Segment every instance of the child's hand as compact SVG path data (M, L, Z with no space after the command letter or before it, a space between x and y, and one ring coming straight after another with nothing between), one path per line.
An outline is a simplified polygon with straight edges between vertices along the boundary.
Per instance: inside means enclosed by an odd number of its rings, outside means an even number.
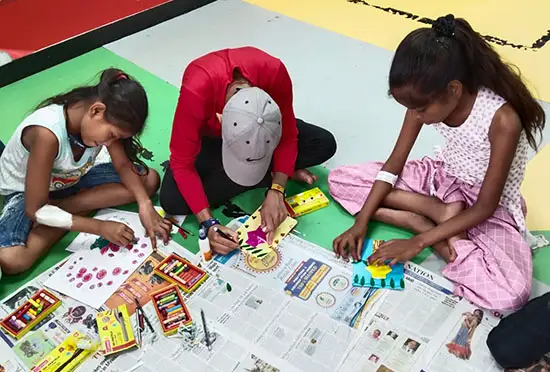
M284 198L282 193L275 191L269 191L263 203L260 211L261 217L261 224L262 230L266 233L267 243L272 244L275 231L286 218L288 213L284 203Z
M146 231L147 235L151 240L153 251L156 251L157 247L157 235L163 240L164 244L168 244L172 227L172 223L169 221L161 217L152 205L152 204L139 208L139 214L142 224Z
M211 227L208 231L208 237L210 244L212 250L217 253L222 255L226 255L239 247L237 243L238 239L236 232L232 230L225 226L216 225ZM220 234L215 231L216 227L228 236L232 238L232 241L225 238Z
M333 250L337 257L341 257L348 260L350 254L355 262L360 261L364 242L367 230L367 224L360 224L356 223L351 227L335 239L333 243Z
M113 243L120 246L127 246L133 242L135 238L133 230L128 226L122 223L111 221L100 221L100 235L104 238Z
M413 258L422 251L423 247L417 244L414 239L395 239L382 243L380 246L368 259L369 265L384 265L387 261L391 261L389 266L392 266L398 262L404 263Z

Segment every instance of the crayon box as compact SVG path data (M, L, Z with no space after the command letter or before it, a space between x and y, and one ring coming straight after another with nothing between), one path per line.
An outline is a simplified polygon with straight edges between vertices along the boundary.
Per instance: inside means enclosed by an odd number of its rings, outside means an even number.
M285 205L290 215L295 218L310 213L328 206L329 202L328 198L324 194L318 187L316 187L298 194L285 198Z
M137 342L134 335L132 322L131 321L126 304L123 304L113 309L97 313L96 318L99 334L100 352L104 355L110 355L137 346Z
M81 349L78 347L79 341L83 335L77 331L67 337L64 341L48 354L45 358L32 368L31 372L68 372L73 371L87 358L95 353L96 349Z
M205 281L208 276L208 273L200 268L190 263L190 262L175 254L170 254L153 269L155 273L169 282L173 284L177 284L184 292L189 293L193 292L196 289Z
M188 310L180 293L177 285L173 284L160 290L150 294L151 300L164 333L167 336L175 334L182 323L186 325L192 323L192 319Z
M46 317L61 305L61 300L46 289L41 289L20 306L13 312L6 317L0 322L0 326L10 335L17 339L19 339L27 333Z

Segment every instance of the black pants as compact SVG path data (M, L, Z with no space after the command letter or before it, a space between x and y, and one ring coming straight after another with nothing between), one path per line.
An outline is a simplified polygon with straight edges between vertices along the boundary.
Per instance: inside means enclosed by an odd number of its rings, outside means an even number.
M202 182L209 203L212 208L218 207L235 196L248 190L264 187L268 187L272 184L270 171L259 184L251 187L247 187L236 184L227 176L223 168L221 151L222 145L222 138L215 138L203 137L201 149L195 163L196 169ZM295 169L303 169L321 164L331 158L336 153L336 142L334 137L331 133L324 129L297 119L298 137L298 154ZM193 214L179 190L169 166L163 180L160 192L160 204L167 213L177 215L186 215Z
M544 354L550 352L550 292L532 300L521 309L505 318L488 334L487 344L496 361L504 368L509 369L514 369L527 368L540 360Z

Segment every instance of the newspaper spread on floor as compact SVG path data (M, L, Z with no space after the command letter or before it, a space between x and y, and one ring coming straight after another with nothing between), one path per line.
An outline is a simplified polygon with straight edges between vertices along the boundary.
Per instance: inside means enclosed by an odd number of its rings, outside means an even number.
M153 334L146 331L142 348L105 358L97 354L82 364L78 371L101 372L194 371L243 371L267 372L286 371L416 371L498 371L485 345L485 337L498 320L487 312L475 308L462 299L452 295L450 282L413 264L407 264L405 292L396 292L353 287L350 282L351 264L336 259L333 254L294 235L284 239L274 252L260 260L236 252L228 256L216 258L203 266L210 274L209 278L194 294L185 295L187 307L200 326L200 309L205 312L210 331L216 337L210 352L202 342L202 328L197 326L195 342L187 341L182 333L164 338L150 302L143 307L157 332ZM0 365L7 372L28 370L74 330L80 330L96 337L95 310L60 294L63 305L18 342L0 332ZM47 279L60 267L61 263L19 289L0 304L0 316L5 316L40 288ZM152 255L137 271L154 286L167 285L151 271L156 262ZM196 263L201 259L175 243L160 248L163 253L174 252ZM103 308L115 307L120 301L114 295Z
M492 357L486 345L487 336L491 329L498 324L499 318L487 311L477 308L466 300L452 294L452 283L443 278L411 262L405 265L406 290L402 292L386 292L378 307L369 316L365 330L355 345L344 356L339 371L343 372L368 371L385 372L396 371L449 372L502 371Z

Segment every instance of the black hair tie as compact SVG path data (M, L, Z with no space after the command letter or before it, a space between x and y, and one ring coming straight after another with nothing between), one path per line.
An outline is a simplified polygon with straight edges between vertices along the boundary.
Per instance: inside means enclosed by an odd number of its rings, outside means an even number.
M456 27L455 17L451 14L441 17L440 17L433 23L432 28L438 36L448 37L450 38L454 36Z

